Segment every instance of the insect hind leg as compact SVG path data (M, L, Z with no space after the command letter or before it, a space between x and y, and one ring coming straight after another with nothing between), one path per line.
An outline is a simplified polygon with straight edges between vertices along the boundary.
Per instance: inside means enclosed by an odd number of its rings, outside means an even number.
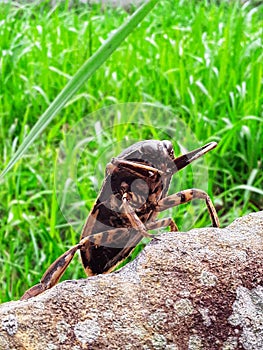
M157 205L156 208L156 212L160 212L169 208L191 201L195 199L204 199L206 203L209 212L213 227L218 227L220 226L219 221L216 210L210 198L207 193L201 190L197 189L187 189L174 194L160 200Z
M42 293L57 284L60 279L73 258L76 252L83 245L77 244L64 253L58 258L54 261L46 271L41 279L40 283L32 287L26 291L20 300L26 300Z

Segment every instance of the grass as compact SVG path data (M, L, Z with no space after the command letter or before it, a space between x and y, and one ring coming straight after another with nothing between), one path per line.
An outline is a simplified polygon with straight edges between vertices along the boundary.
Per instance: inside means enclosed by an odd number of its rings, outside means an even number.
M205 157L209 170L208 191L216 204L223 227L237 217L263 208L262 192L263 116L263 53L262 46L263 6L253 7L249 2L244 5L201 1L168 1L162 0L131 35L64 108L31 147L24 158L1 180L0 209L2 219L0 231L1 302L19 298L27 288L38 282L46 268L66 249L78 241L79 231L70 225L63 215L72 215L76 223L80 223L94 201L101 184L104 166L112 155L117 155L125 145L124 141L177 136L172 142L191 143L178 129L182 128L200 142L219 141L218 148ZM112 30L118 28L128 16L125 10L84 6L68 9L64 4L52 10L47 4L37 5L31 4L14 7L3 3L0 10L1 73L0 92L0 153L2 170L39 117L78 69L98 48ZM78 164L79 191L87 205L72 213L66 208L61 211L56 199L57 183L54 175L61 141L69 142L66 133L84 117L88 128L84 135L93 139L85 150ZM104 114L91 113L107 106L128 102L146 102L159 105L155 112L130 115L134 112L134 105L127 106L121 121L117 123L114 106ZM194 227L210 225L202 204L196 209L194 205L174 209L172 213L180 229L191 214L200 210L202 214L195 223ZM81 263L75 259L63 278L68 279L85 277ZM180 186L188 187L191 183L191 169L178 176ZM136 125L126 123L134 120L143 124L140 128ZM182 120L180 128L176 127L176 120ZM200 177L193 182L203 185ZM172 184L171 192L177 188L178 184Z

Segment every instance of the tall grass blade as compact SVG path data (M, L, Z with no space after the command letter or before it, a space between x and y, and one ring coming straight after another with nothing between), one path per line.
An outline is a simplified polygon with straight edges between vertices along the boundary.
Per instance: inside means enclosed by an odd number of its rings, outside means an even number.
M49 106L33 127L0 175L0 180L8 172L23 155L29 147L57 114L70 99L79 89L119 46L151 10L159 0L149 0L142 5L132 16L111 35L97 51L96 53L87 60L66 85L63 90L59 93L53 102Z

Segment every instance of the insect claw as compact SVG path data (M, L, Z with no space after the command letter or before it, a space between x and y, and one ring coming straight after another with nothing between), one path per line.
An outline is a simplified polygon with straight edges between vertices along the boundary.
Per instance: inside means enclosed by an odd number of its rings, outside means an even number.
M32 287L24 293L22 297L20 299L21 301L26 300L27 300L40 294L44 292L47 288L44 287L44 284L40 283Z

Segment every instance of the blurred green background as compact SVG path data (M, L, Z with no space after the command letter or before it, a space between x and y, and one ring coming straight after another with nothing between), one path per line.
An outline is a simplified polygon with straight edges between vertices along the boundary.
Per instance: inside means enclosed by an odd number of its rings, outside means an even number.
M263 208L263 181L262 164L263 142L263 49L263 6L259 4L222 1L169 1L161 0L149 15L65 107L42 134L19 163L0 182L0 210L1 214L0 237L0 302L19 298L27 288L38 282L48 266L69 247L78 241L80 232L75 232L63 217L56 200L55 167L60 142L65 139L65 134L82 118L103 107L125 102L149 102L167 109L188 126L201 144L211 141L218 141L218 147L206 156L209 167L209 178L208 191L217 207L221 223L225 226L241 215ZM2 170L37 120L75 72L99 47L113 29L118 28L133 11L97 5L68 6L67 2L52 8L46 1L39 4L1 4L0 11L0 66L1 70L0 95L0 156ZM150 130L135 128L125 129L131 139L156 138L164 136ZM63 279L69 279L85 277L81 263L75 258ZM91 146L89 167L95 165L103 146L98 143ZM120 142L126 135L123 129L113 135L109 129L102 140ZM91 129L95 136L98 127L96 114L89 116ZM173 211L174 220L179 224L187 207ZM205 214L195 223L195 227L210 225L209 217ZM92 203L96 199L97 192L87 188L86 198ZM172 124L173 120L167 119L166 124Z

